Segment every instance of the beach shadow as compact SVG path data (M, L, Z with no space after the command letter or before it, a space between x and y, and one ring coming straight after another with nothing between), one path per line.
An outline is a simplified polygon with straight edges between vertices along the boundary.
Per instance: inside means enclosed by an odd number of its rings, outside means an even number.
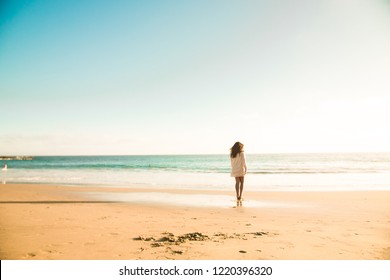
M0 201L0 204L85 204L104 203L121 203L117 201Z

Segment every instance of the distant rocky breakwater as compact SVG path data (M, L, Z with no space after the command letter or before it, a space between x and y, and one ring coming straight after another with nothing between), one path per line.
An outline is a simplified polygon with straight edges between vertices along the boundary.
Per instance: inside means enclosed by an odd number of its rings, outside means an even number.
M31 156L0 156L0 160L33 160L33 157Z

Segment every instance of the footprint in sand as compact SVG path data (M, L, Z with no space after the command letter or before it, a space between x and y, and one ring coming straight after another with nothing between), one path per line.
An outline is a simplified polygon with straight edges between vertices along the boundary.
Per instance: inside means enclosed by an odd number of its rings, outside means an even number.
M180 254L180 255L184 253L182 250L172 250L172 254Z
M43 253L50 254L54 254L59 255L64 254L60 251L54 250L45 249L47 250L42 250Z

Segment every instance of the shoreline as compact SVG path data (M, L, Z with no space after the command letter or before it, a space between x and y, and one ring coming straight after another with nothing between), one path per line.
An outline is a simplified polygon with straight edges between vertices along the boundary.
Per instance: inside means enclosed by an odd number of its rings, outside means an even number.
M156 196L156 190L82 186L67 187L58 185L28 184L0 184L0 258L4 260L57 259L79 260L115 259L150 260L167 259L232 260L236 259L249 260L261 259L272 260L327 260L331 259L370 260L390 259L390 191L317 192L245 191L243 207L235 207L234 191L205 191L169 189L157 189L168 198L168 202L160 203L161 196L151 201L141 200L141 194L145 197ZM205 206L199 207L190 203L177 203L177 199L205 203L205 198L212 198ZM120 201L112 199L112 195L127 198ZM225 198L223 206L217 202ZM261 204L253 206L254 202Z
M163 183L132 183L132 182L108 184L107 182L103 183L85 182L86 183L74 182L49 182L13 181L7 180L7 171L0 171L0 185L26 185L59 186L70 188L87 188L91 190L95 189L104 190L113 190L138 191L147 192L151 190L158 191L183 191L230 193L234 185L229 176L229 183L221 185L212 185L208 186L200 185L192 185L188 186L184 185ZM373 187L364 185L360 186L352 185L339 185L301 186L297 185L283 186L284 185L259 186L254 182L246 182L245 192L263 193L264 192L301 193L308 193L347 192L386 192L390 191L390 186L387 184L377 185Z

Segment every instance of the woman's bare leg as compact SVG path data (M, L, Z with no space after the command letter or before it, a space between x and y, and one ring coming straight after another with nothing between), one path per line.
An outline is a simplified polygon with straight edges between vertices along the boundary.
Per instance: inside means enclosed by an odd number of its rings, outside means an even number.
M242 199L242 195L244 186L244 177L239 177L239 183L240 181L239 188L239 195L238 197L240 201Z
M236 180L236 186L237 200L241 200L242 196L242 192L244 189L244 177L237 177Z
M236 180L235 187L237 200L239 200L240 194L240 177L235 177L235 182Z

